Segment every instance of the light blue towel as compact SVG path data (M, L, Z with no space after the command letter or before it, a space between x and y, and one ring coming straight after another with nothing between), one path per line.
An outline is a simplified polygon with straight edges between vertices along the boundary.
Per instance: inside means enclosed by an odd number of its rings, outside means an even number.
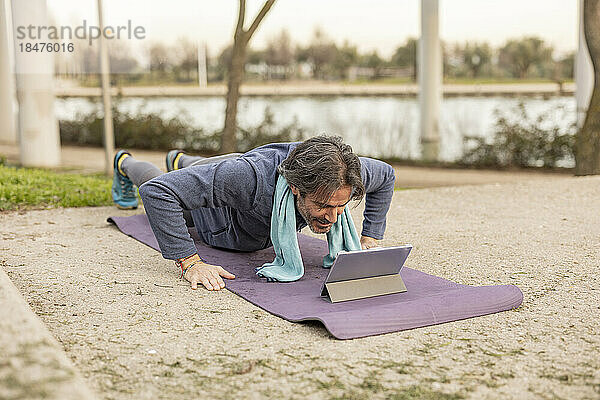
M273 262L265 264L261 267L256 268L256 274L270 281L277 281L288 282L300 279L304 273L304 268L299 248L296 231L296 221L294 196L285 178L280 175L277 181L271 219L271 228L270 235L276 256ZM343 250L348 251L361 249L360 241L357 233L348 206L332 226L327 235L329 254L323 258L324 268L330 268L339 252Z

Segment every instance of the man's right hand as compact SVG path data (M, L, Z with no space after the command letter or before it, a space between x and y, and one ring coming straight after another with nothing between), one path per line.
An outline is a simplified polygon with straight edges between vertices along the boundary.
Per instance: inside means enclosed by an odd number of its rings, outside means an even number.
M222 277L229 279L234 279L235 275L230 273L220 266L204 263L197 255L182 262L184 271L187 267L184 278L191 283L191 289L197 289L199 283L200 283L209 290L220 290L226 287Z

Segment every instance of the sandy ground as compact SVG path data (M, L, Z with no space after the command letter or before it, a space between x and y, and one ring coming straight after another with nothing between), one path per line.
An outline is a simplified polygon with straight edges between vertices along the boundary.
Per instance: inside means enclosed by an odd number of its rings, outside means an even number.
M105 222L107 216L132 214L109 207L48 210L0 214L0 264L97 393L106 399L207 398L301 398L305 399L438 398L552 398L573 399L600 398L600 281L598 274L600 259L600 178L562 178L514 183L398 191L394 196L384 245L411 243L415 246L407 265L466 285L515 284L524 292L524 305L512 311L408 331L346 341L333 339L319 322L289 323L262 310L229 292L193 291L178 278L176 267L153 250L125 236ZM360 208L353 210L357 226L360 220Z

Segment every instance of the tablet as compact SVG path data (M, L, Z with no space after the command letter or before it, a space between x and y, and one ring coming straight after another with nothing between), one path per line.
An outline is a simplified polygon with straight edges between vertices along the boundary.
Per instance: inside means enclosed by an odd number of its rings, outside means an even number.
M345 285L332 285L336 283L346 282L346 288L359 289L364 294L358 298L371 297L375 295L394 293L406 290L399 275L400 271L412 249L412 245L399 246L353 251L341 251L337 256L322 287L321 296L329 296L333 302L334 300L330 289L336 286L340 287ZM347 289L345 297L351 296Z

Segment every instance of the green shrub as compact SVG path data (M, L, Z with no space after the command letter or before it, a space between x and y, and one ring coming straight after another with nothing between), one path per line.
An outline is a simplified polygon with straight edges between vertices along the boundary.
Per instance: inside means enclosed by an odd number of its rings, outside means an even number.
M219 151L221 131L210 132L194 127L187 121L191 120L183 110L177 117L165 118L158 113L145 112L142 105L133 113L120 112L116 102L113 111L113 118L115 142L115 147L155 150L167 150L177 148L189 151L204 153L215 153ZM272 111L267 107L261 123L254 127L246 128L239 127L237 134L238 142L238 151L244 152L263 144L279 141L302 140L304 133L295 120L290 124L280 128L276 126ZM99 111L88 114L77 114L73 121L59 121L61 141L70 144L96 146L103 146L103 118Z
M237 136L238 150L244 152L268 143L296 141L302 141L305 137L305 130L299 126L296 116L291 123L280 128L276 126L273 113L268 106L264 111L263 121L256 126L246 129L242 128L238 128Z
M541 167L552 168L561 167L561 163L574 159L575 134L576 130L575 122L565 130L553 122L552 115L567 115L564 107L560 106L550 110L534 118L528 114L525 106L522 102L505 114L495 109L496 122L494 136L490 144L485 138L466 136L464 140L464 151L459 163L469 165L485 167Z

